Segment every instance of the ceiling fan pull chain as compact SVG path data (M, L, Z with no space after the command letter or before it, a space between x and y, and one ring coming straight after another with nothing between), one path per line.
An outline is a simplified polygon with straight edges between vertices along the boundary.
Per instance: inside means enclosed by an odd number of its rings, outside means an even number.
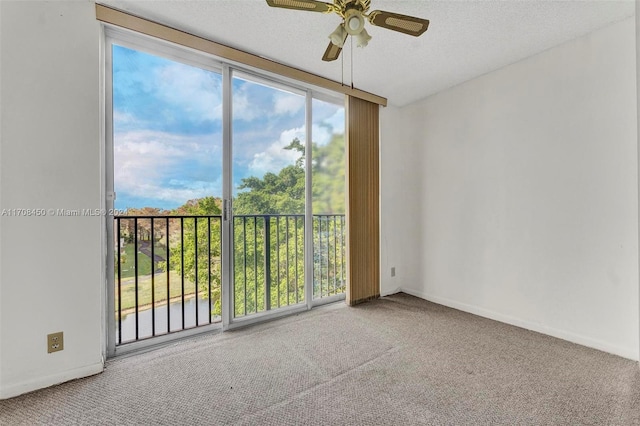
M353 68L353 37L351 37L350 40L351 59L351 89L354 89L354 85Z
M343 87L344 85L344 55L341 55L341 83Z

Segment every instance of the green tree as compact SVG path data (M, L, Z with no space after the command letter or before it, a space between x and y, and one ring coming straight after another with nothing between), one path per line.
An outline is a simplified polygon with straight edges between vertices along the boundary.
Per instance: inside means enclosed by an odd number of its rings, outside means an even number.
M221 278L222 274L221 251L221 199L213 197L205 197L199 199L191 200L171 212L172 215L195 216L182 219L182 233L180 229L179 219L171 219L172 223L170 237L170 267L179 274L184 274L185 279L196 288L199 295L206 297L211 285L212 315L221 315Z
M234 214L302 214L305 208L305 147L297 137L283 149L299 152L300 156L293 165L286 166L277 173L266 173L263 178L251 177L242 179L238 188L240 192L234 201ZM312 174L313 180L312 190L313 208L315 214L345 214L345 157L344 136L335 134L327 145L312 144Z
M255 176L242 179L233 203L234 218L234 306L236 315L255 313L265 310L265 271L269 268L270 305L275 308L304 300L304 220L301 216L305 211L305 147L297 137L283 149L300 153L295 163L287 166L276 173L267 173L261 178ZM185 278L203 294L207 293L211 275L211 296L214 303L214 314L220 314L221 263L220 234L220 221L212 219L210 236L206 216L219 216L221 212L221 200L212 196L189 201L170 214L198 216L202 218L187 218L183 220L183 236L175 225L170 237L170 266L180 274L184 271ZM336 135L325 145L312 144L313 210L315 214L343 214L345 205L345 161L343 136ZM316 267L313 272L318 274L318 281L326 281L328 277L336 275L345 268L337 259L337 249L332 252L327 248L344 244L336 238L343 230L330 221L320 222L314 220L314 247L318 247ZM317 291L327 295L333 290L327 286ZM270 242L268 248L264 247L267 238ZM268 266L265 259L270 259Z
M327 145L321 146L312 143L312 190L313 208L314 214L345 214L345 168L345 147L343 135L334 135Z
M290 150L295 150L301 153L301 157L297 159L295 165L286 166L277 173L267 172L262 178L254 177L244 178L238 187L240 191L233 204L234 215L263 214L304 214L305 188L304 147L296 137L285 149Z
M296 151L300 154L293 165L287 166L277 173L267 173L262 178L254 177L243 179L239 187L241 191L234 201L234 215L303 214L305 210L305 147L297 137L284 149ZM304 298L304 218L270 218L269 224L270 290L272 307L294 303ZM265 221L261 217L254 222L240 219L234 224L235 246L235 301L236 315L258 312L264 308L265 238ZM315 214L343 214L345 206L345 165L344 136L335 135L326 145L312 144L313 210ZM317 293L328 294L345 287L341 275L345 269L341 262L343 241L341 236L344 229L337 221L314 219L314 247L318 248L314 271L318 278ZM334 284L330 287L327 283L330 278ZM335 245L341 247L332 250ZM323 289L321 282L326 282Z

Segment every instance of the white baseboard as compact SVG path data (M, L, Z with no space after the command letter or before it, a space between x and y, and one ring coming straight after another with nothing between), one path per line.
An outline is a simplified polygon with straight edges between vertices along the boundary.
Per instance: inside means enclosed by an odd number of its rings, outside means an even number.
M483 317L544 334L578 344L630 359L636 361L640 360L638 352L630 349L617 346L599 340L536 323L476 306L437 296L412 289L402 288L399 291L442 305Z
M52 375L38 378L19 383L6 386L0 389L0 400L14 397L26 393L72 380L97 374L103 372L104 368L102 362L101 362Z
M386 289L388 290L381 289L381 291L380 296L382 297L398 293L402 291L400 287L397 287L391 290Z

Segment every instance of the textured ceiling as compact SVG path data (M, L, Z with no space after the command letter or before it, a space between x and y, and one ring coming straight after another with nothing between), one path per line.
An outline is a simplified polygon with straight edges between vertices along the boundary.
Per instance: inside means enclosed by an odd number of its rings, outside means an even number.
M542 1L424 1L372 0L372 10L380 9L430 19L429 31L417 38L366 24L372 39L366 49L346 46L340 59L329 64L320 60L328 44L328 36L340 22L339 16L267 7L265 0L176 0L172 1L98 0L103 4L136 14L221 43L348 84L352 81L355 87L386 97L391 105L402 106L491 71L515 62L634 14L634 1L588 1L584 0Z

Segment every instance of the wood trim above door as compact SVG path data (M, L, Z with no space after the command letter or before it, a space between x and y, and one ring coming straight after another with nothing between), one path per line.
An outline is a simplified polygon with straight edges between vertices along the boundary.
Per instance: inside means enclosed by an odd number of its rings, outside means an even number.
M245 65L318 87L327 89L371 102L378 105L387 106L386 98L344 85L338 82L292 67L214 42L210 40L140 17L96 3L96 19L100 21L151 36L159 39L207 53L232 62Z

